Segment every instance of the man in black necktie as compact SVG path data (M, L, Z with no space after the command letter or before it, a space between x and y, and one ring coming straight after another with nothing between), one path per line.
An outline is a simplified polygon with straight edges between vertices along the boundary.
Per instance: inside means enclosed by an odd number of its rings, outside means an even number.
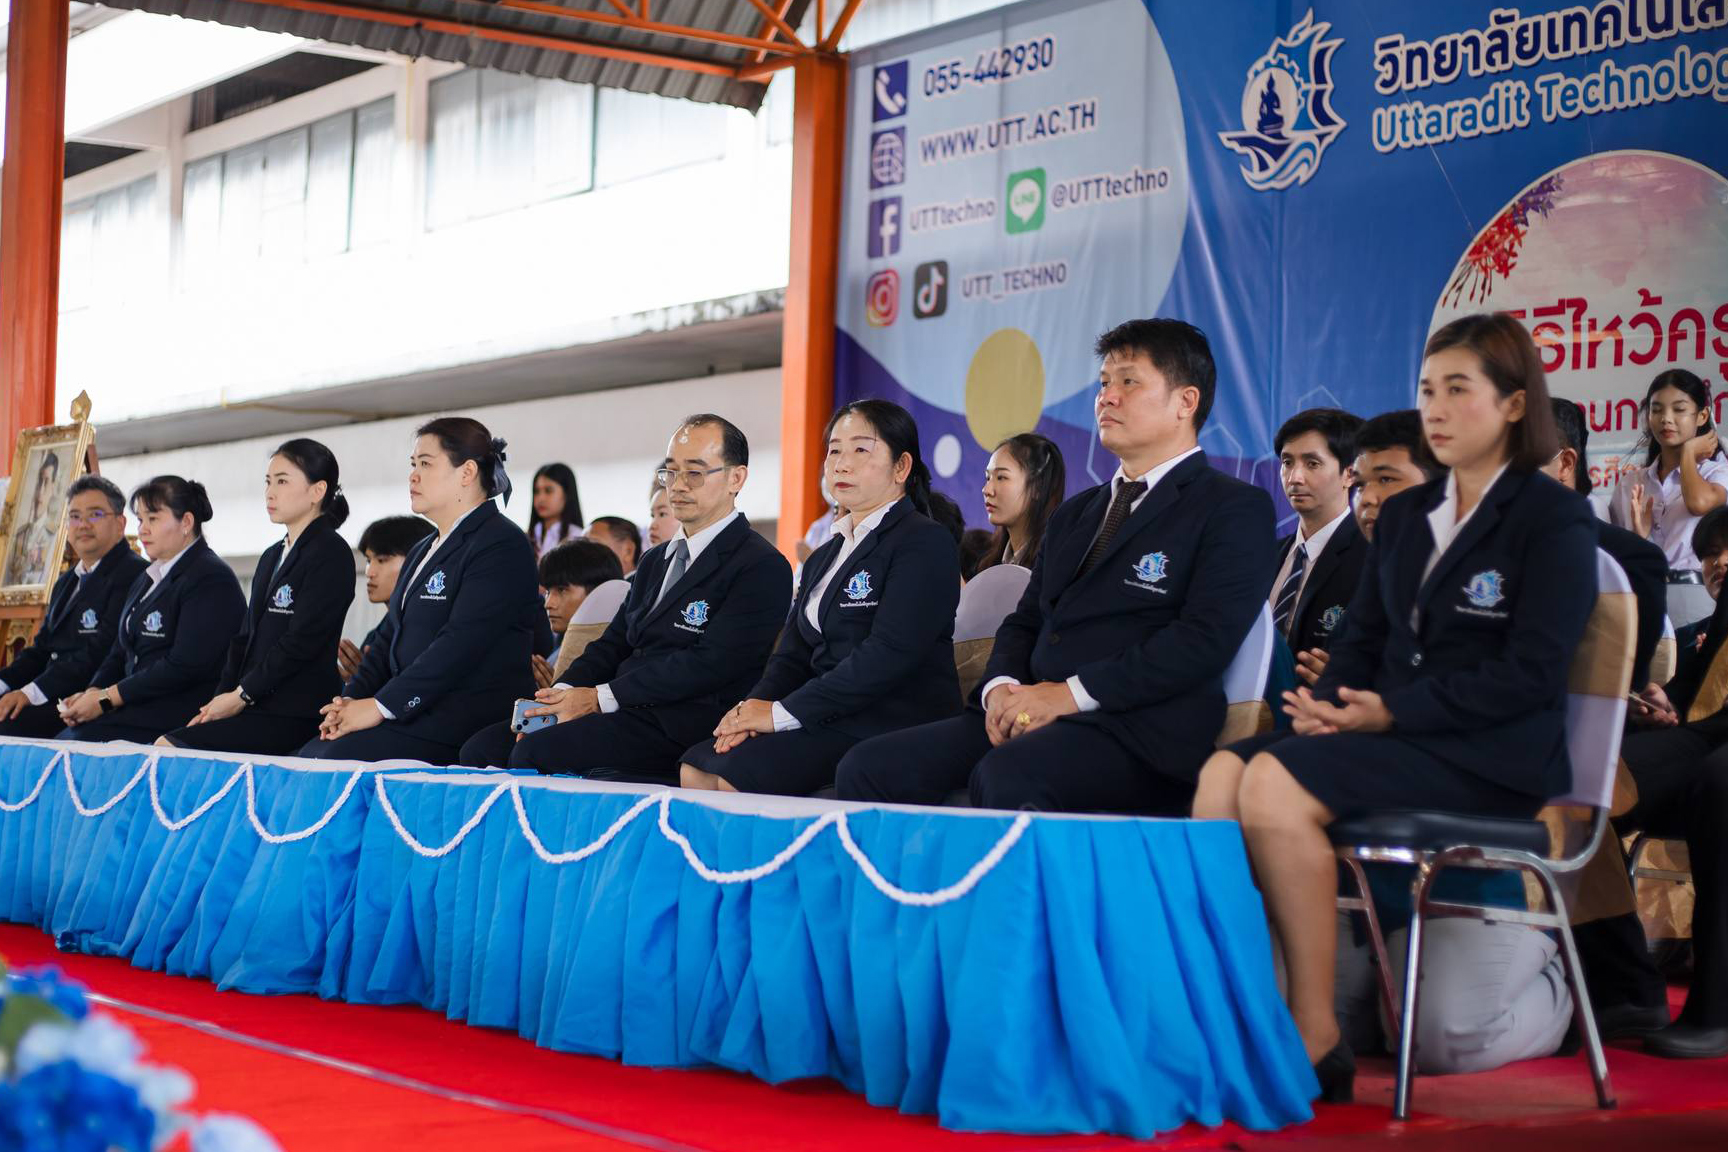
M1277 629L1293 653L1322 658L1332 639L1342 634L1343 617L1359 580L1367 548L1352 514L1347 492L1354 481L1355 437L1363 422L1360 417L1337 408L1313 408L1298 413L1283 423L1274 439L1283 490L1298 519L1297 530L1279 542L1280 561L1270 600Z
M147 563L125 544L125 498L116 486L97 475L76 480L69 491L68 537L78 563L55 582L43 622L31 645L0 672L0 735L48 738L66 727L55 706L60 698L82 691L115 642L121 609L129 588Z
M843 799L935 803L956 787L968 786L973 804L995 808L1179 813L1186 811L1200 766L1212 749L1226 715L1222 675L1265 604L1275 568L1273 507L1266 492L1212 469L1196 443L1214 400L1215 369L1205 334L1180 320L1128 321L1100 337L1094 349L1102 361L1096 407L1100 444L1121 461L1111 481L1069 499L1054 513L1023 600L1000 627L982 685L962 716L864 741L839 766L837 793Z
M585 648L554 686L540 691L530 715L551 715L557 722L516 739L506 724L483 730L462 748L462 764L532 768L545 773L677 784L682 752L713 732L725 710L744 697L761 673L791 603L791 566L735 507L748 473L748 443L743 432L721 416L705 413L688 417L673 433L656 480L666 488L681 529L669 542L646 551L625 602L604 633Z

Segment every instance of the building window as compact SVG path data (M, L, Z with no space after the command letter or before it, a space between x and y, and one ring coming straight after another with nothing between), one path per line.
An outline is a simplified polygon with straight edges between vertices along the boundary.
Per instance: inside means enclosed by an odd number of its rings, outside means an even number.
M427 197L427 227L438 228L560 196L589 190L593 183L594 95L590 86L479 69L469 69L435 80L430 86Z
M135 298L150 291L165 279L167 264L167 222L159 207L157 176L151 175L126 185L63 206L60 276L60 309L64 311Z
M188 285L215 284L221 273L251 264L288 265L348 251L387 236L392 192L394 101L387 98L293 130L189 163L185 168L182 201L182 260Z
M728 107L606 88L600 95L597 159L598 183L606 187L695 163L723 158L726 150Z

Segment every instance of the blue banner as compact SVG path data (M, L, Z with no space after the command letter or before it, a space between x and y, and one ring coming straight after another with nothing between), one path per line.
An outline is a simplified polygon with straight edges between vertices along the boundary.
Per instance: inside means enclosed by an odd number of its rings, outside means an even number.
M1596 5L1500 7L1493 3L1168 3L1163 0L1032 0L855 53L851 84L838 320L837 397L890 397L914 412L937 480L978 524L987 454L1002 437L1035 428L1063 446L1072 491L1106 480L1114 467L1093 436L1094 337L1122 319L1159 314L1187 319L1209 333L1219 370L1217 401L1200 440L1215 465L1277 491L1271 436L1281 419L1304 407L1333 404L1366 415L1412 404L1423 338L1454 315L1493 308L1521 315L1540 345L1553 392L1585 405L1597 484L1610 488L1640 433L1637 403L1658 371L1685 366L1722 391L1728 364L1728 0L1600 0Z

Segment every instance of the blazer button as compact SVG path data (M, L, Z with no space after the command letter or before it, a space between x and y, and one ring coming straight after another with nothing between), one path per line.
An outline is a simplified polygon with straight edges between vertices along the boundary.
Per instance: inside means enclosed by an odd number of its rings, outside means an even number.
M1419 667L1422 662L1422 656L1420 652L1412 654L1410 662L1412 667Z
M1050 637L1050 641L1053 645L1060 643L1060 637L1059 633L1055 633L1053 632Z

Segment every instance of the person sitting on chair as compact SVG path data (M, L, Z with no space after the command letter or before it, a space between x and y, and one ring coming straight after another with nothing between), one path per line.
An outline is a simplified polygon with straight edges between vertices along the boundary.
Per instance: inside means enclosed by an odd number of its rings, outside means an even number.
M702 742L684 752L680 780L687 787L806 796L833 783L835 766L854 743L875 735L954 713L961 702L951 639L960 586L957 538L945 524L958 517L952 503L930 491L930 475L920 455L917 425L903 408L883 400L862 400L842 406L829 421L824 478L843 512L833 536L807 559L792 613L762 676Z
M362 534L357 549L365 560L365 586L369 603L388 605L396 586L405 556L417 543L436 532L436 527L420 516L389 516L372 522ZM340 677L344 683L356 673L365 652L372 644L382 626L382 621L357 644L344 638L338 645L337 664Z
M68 518L70 542L78 563L54 584L43 621L32 643L0 671L0 736L51 738L63 728L57 701L82 690L115 643L123 604L135 580L148 565L126 543L125 497L113 483L97 475L79 478L70 488Z
M759 674L781 626L791 594L790 565L735 507L748 475L749 448L745 433L719 415L691 415L672 433L659 475L681 527L670 542L648 550L623 606L600 637L591 642L552 688L540 691L526 717L553 716L557 722L513 740L507 724L481 733L463 749L464 762L601 778L676 784L681 753L688 744L713 730L729 703L739 698Z
M1196 441L1212 406L1216 373L1206 336L1191 325L1172 319L1131 320L1100 336L1094 350L1103 362L1096 406L1100 444L1121 461L1111 481L1066 501L1053 516L1022 600L999 628L982 687L961 716L865 741L842 760L836 791L844 799L937 804L953 789L969 786L973 804L983 807L1059 811L1181 812L1188 806L1196 776L1226 717L1223 675L1262 610L1274 572L1274 516L1268 494L1211 468Z
M579 537L566 541L541 555L538 567L540 585L544 595L544 615L557 643L550 660L537 652L532 659L536 689L552 687L556 678L554 661L559 659L571 619L593 590L608 581L622 579L622 569L613 550L595 541Z
M1045 436L1029 432L1007 438L998 444L987 463L983 493L987 517L995 532L972 574L998 564L1011 564L1030 569L1036 562L1051 517L1064 500L1066 486L1065 465L1060 448Z
M60 703L64 739L149 743L186 723L215 692L230 644L242 626L246 609L244 595L232 569L209 547L201 529L214 516L203 484L164 474L153 478L133 492L130 503L138 519L138 539L152 562L135 578L121 611L116 641L90 679L88 688Z
M1335 1014L1337 862L1325 828L1338 818L1406 808L1528 820L1572 783L1565 733L1569 666L1596 600L1596 530L1588 501L1538 473L1560 449L1539 353L1524 326L1505 313L1462 316L1431 335L1425 348L1418 391L1426 439L1450 475L1393 498L1382 508L1364 575L1317 686L1285 694L1296 735L1250 739L1214 755L1203 770L1194 806L1195 818L1240 820L1286 964L1291 1011L1328 1102L1351 1098L1355 1068Z

